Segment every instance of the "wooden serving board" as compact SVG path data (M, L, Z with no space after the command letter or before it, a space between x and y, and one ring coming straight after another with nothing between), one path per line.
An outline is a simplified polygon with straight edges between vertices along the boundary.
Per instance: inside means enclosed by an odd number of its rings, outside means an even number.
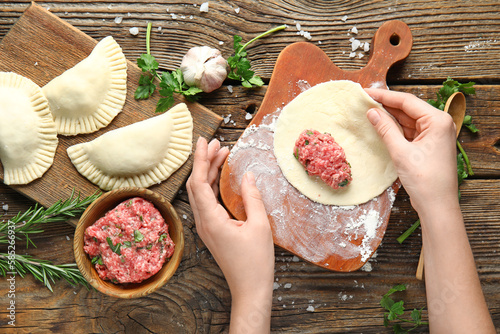
M338 68L321 49L307 42L299 42L286 47L278 57L269 86L261 106L247 129L237 142L222 169L220 189L223 202L234 217L242 220L246 219L239 188L244 172L251 171L255 174L257 185L261 191L271 225L275 244L314 264L334 271L353 271L363 266L376 250L384 236L395 196L401 185L398 180L382 194L366 203L351 207L328 206L315 203L302 195L286 181L276 161L273 151L273 129L274 123L282 108L307 88L326 81L346 79L358 82L364 87L376 87L387 88L386 81L387 72L392 65L403 60L409 55L412 45L412 35L407 25L400 21L390 21L383 24L378 30L372 40L370 57L366 67L356 71L345 71Z
M98 42L87 35L38 5L32 3L23 14L0 43L0 71L14 72L29 78L41 87L88 56ZM47 207L59 200L68 198L74 188L82 196L89 196L100 189L93 184L77 172L66 153L67 148L75 144L90 141L108 131L155 116L155 107L158 100L158 94L147 100L139 101L134 99L134 92L137 86L141 71L133 62L127 60L127 95L124 108L107 127L91 134L72 136L59 136L59 142L53 165L42 177L26 185L11 187L19 192ZM211 138L223 119L198 103L189 103L176 96L176 103L186 102L194 120L194 141L200 136ZM164 196L168 201L172 200L189 174L192 166L192 156L188 161L167 180L149 188ZM0 165L0 179L3 179L3 169Z

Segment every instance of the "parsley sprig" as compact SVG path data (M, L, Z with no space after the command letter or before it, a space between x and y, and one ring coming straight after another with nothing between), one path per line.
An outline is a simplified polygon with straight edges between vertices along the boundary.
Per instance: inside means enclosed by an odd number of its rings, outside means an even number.
M242 37L234 34L233 43L234 55L228 58L228 63L230 70L227 77L234 80L241 81L242 86L249 88L258 87L262 86L264 83L260 77L256 75L254 71L251 70L251 64L247 57L246 49L248 45L259 39L275 32L286 28L286 25L281 25L265 32L252 39L245 44L241 44Z
M392 324L393 332L397 334L403 334L411 331L422 325L428 325L428 322L422 321L422 309L413 309L410 314L410 319L403 317L405 314L404 300L396 301L390 296L395 293L406 290L406 285L400 284L402 285L397 285L390 289L381 299L380 304L387 312L384 313L384 326L388 327ZM411 324L412 327L404 329L402 323ZM400 323L393 323L398 322Z
M443 85L436 94L438 99L434 100L428 100L427 102L433 106L441 110L444 110L447 101L451 95L457 92L461 92L467 95L475 94L475 87L474 89L475 82L461 83L449 77L443 83ZM465 151L459 141L457 139L456 144L459 151L457 155L457 169L458 185L460 186L465 178L474 175L470 161ZM418 219L412 226L397 238L397 240L401 245L420 225L420 219ZM465 115L463 125L469 129L473 133L480 132L472 122L472 117L469 115ZM461 197L460 189L457 196Z
M161 97L158 102L156 108L156 112L163 112L172 107L175 101L174 100L173 93L184 95L190 101L196 101L201 96L197 95L203 91L199 88L194 86L188 86L184 81L183 75L181 70L177 69L171 72L167 71L161 73L158 71L159 65L154 56L151 55L150 48L150 40L152 23L148 21L146 39L146 45L147 53L140 56L137 60L137 64L145 74L140 75L139 84L133 96L137 99L147 99L156 91L157 87L155 83L155 79L159 79L159 93Z

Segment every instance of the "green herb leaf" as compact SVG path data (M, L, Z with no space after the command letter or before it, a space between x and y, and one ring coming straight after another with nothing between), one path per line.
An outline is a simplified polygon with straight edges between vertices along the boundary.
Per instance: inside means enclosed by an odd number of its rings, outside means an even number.
M384 309L389 311L384 313L384 321L383 323L386 328L392 325L393 333L407 333L411 331L421 325L428 325L428 323L422 321L421 310L415 309L410 313L410 319L405 315L404 300L394 301L390 296L395 293L406 290L406 285L401 284L395 286L389 290L386 294L384 294L380 302L380 304ZM407 329L402 326L402 323L412 324L414 326L408 329Z
M134 230L134 240L137 244L138 243L142 241L144 237L142 233L138 230Z
M173 96L169 96L171 97L160 98L157 104L155 112L159 113L164 112L173 106L174 102L175 102Z
M414 309L411 313L411 317L416 324L420 324L421 322L421 310Z
M132 245L133 244L129 241L124 241L123 244L125 247L130 248Z
M103 265L103 261L102 260L101 255L96 255L98 256L93 257L91 261L92 264L96 264L96 263L100 265Z
M155 57L149 54L141 54L139 59L138 57L137 62L137 64L140 69L144 72L152 72L156 71L159 67L159 63L156 61Z
M153 77L146 75L141 75L141 76L139 80L139 85L136 90L134 94L135 99L146 99L150 97L154 92L157 86L153 83L154 79Z
M278 27L271 29L260 35L254 38L245 44L241 44L242 37L237 35L233 35L233 43L234 55L228 58L228 64L230 68L228 75L229 79L241 81L242 86L249 88L262 86L264 83L260 77L256 75L254 71L252 71L250 62L247 57L246 47L250 44L259 39L277 31L285 29L287 25L283 25Z
M403 284L399 284L391 288L384 296L388 296L396 292L405 291L406 289L406 285Z
M121 250L120 252L121 245L122 244L118 243L115 245L113 245L113 243L110 237L107 237L106 240L111 250L115 253L119 255L121 255Z
M344 187L348 185L349 184L349 180L347 179L345 180L340 183L339 184L340 187Z
M161 242L165 239L167 238L167 234L162 234L159 239L158 241Z
M472 122L472 116L468 115L465 115L463 122L463 125L467 127L472 133L476 133L480 131L479 130Z

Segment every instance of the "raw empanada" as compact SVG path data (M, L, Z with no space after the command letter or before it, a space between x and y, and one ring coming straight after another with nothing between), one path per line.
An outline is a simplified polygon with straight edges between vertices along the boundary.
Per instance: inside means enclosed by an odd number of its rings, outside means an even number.
M4 183L9 185L20 184L27 184L35 179L40 178L49 168L53 162L58 142L56 128L50 112L48 103L40 87L29 79L14 73L0 72L0 159L2 163L4 172Z
M49 102L51 111L59 134L66 135L76 135L80 133L89 133L94 132L108 125L122 109L126 99L127 63L120 47L112 37L108 36L98 43L89 56L51 81L42 88Z
M177 105L164 114L157 116L117 129L108 132L90 142L75 145L68 148L68 155L78 171L89 180L104 190L109 190L124 187L147 187L165 180L185 162L191 153L193 130L193 120L190 112L185 104L181 103Z

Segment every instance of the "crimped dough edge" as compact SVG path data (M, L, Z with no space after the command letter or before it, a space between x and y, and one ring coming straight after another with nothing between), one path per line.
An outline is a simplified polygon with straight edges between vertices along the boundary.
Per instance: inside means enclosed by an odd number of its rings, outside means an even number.
M55 123L59 134L67 136L94 132L107 126L116 116L122 110L125 103L127 91L127 62L121 48L112 36L107 36L98 43L93 50L105 49L105 61L108 62L108 66L111 70L111 81L110 88L107 92L102 102L94 113L90 115L86 115L75 118L71 115L65 116L54 116ZM86 59L92 55L91 53Z
M27 78L12 72L0 72L0 88L5 87L15 88L23 91L30 99L31 104L40 121L37 124L37 133L41 144L33 155L33 161L21 167L13 168L7 168L3 163L4 171L4 183L8 185L22 185L27 184L34 180L39 178L52 166L58 142L56 127L50 111L48 102L41 88L31 80Z
M80 174L87 178L90 181L106 191L123 187L142 187L146 188L152 185L157 184L167 179L178 169L185 163L192 151L193 121L190 111L183 102L170 109L167 113L173 123L170 140L168 147L163 158L154 167L143 173L129 177L110 175L100 170L89 158L86 151L86 143L74 145L67 149L68 154L72 162ZM119 131L123 128L121 128L112 131Z

